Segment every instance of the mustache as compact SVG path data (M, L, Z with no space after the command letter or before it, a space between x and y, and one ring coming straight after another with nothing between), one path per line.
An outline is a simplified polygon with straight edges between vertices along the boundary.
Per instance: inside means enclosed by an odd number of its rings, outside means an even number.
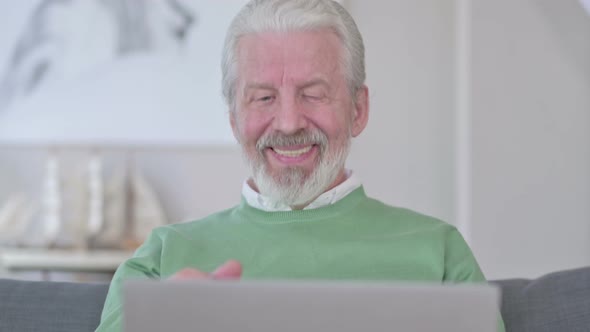
M271 133L261 137L257 142L256 149L261 152L265 149L270 147L277 146L286 147L300 145L318 145L322 151L327 147L328 139L326 135L321 130L302 130L292 135L286 135L279 132Z

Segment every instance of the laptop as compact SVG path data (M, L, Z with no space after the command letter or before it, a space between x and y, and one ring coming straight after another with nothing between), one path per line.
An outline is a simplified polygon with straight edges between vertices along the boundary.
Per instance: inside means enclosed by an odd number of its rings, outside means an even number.
M372 332L411 331L496 332L499 312L499 290L490 285L428 285L373 282L281 281L128 281L123 288L124 309L124 332L168 332L183 331L226 332L232 331L249 332L316 332Z

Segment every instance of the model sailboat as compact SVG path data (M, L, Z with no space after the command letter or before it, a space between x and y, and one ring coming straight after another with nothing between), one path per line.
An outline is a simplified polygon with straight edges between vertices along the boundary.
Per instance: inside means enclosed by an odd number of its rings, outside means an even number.
M51 158L47 165L47 177L44 184L40 207L36 208L32 201L22 194L11 196L0 208L0 246L51 247L62 247L78 249L134 249L145 240L153 228L167 224L167 219L155 190L139 171L118 170L103 184L102 167L97 159L92 158L89 164L89 172L87 181L72 178L66 187L60 177L57 161Z
M0 206L0 246L17 246L21 244L21 240L25 235L34 213L34 207L28 198L23 194L15 194L6 201L3 206Z
M134 249L145 240L153 228L167 224L168 222L161 204L155 191L146 179L139 171L135 170L128 174L124 171L117 171L105 187L104 206L104 222L100 229L92 239L93 245L100 247L130 249Z

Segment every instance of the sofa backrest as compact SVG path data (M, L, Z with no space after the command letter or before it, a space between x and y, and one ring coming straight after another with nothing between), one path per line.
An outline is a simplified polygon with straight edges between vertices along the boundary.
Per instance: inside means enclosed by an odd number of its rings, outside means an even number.
M75 332L94 331L98 325L108 289L108 284L91 284L23 281L0 279L0 331L10 331L15 332L24 331L63 332Z
M0 279L0 331L15 331L74 332L94 331L98 325L109 284L89 284L23 281ZM590 267L572 270L555 272L534 280L515 279L491 281L502 288L502 305L501 310L507 332L533 331L538 332L571 331L590 331Z
M507 332L514 331L556 332L575 331L590 331L590 267L556 272L533 280L515 279L491 281L502 287L502 298L501 311Z

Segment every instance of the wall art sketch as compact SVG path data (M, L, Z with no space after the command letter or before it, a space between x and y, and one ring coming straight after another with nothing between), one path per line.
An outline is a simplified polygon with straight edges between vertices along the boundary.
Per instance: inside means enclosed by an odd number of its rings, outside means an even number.
M96 132L102 135L112 127L113 116L126 136L114 136L113 140L132 140L133 135L143 137L153 132L154 126L159 125L154 142L165 136L190 144L209 142L226 144L234 142L227 120L227 110L220 93L220 55L226 28L245 0L54 0L33 0L38 3L33 6L12 48L1 52L9 52L6 63L0 65L0 140L21 135L16 129L19 123L31 127L31 132L42 131L66 140ZM68 124L64 125L58 118L68 118ZM10 127L2 127L2 123L12 123ZM171 116L181 120L172 123ZM80 132L76 132L76 128L85 128Z
M179 0L162 0L158 1L128 0L43 0L34 10L14 50L2 79L0 90L2 104L7 105L11 100L25 97L39 88L56 80L72 79L95 66L133 53L144 52L180 51L185 44L189 30L197 27L197 13Z

